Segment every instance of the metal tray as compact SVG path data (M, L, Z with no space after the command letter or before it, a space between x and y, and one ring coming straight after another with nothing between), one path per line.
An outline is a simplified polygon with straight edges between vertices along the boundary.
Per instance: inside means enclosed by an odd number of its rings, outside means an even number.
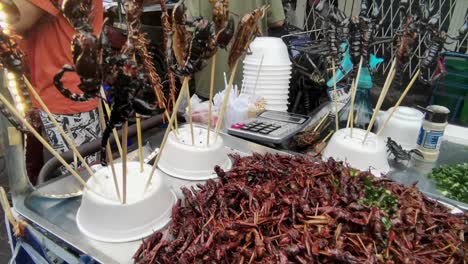
M468 162L468 146L459 143L454 140L444 140L441 146L439 159L434 163L427 163L415 160L413 160L405 165L405 162L397 163L390 159L391 172L387 174L388 177L398 182L408 185L416 184L420 191L432 198L455 206L465 211L468 211L468 204L445 197L441 192L437 190L435 182L428 178L428 175L434 167L438 167L444 165L451 165Z
M41 197L40 193L60 189L65 185L72 189L76 189L72 183L71 176L66 176L59 179L49 182L35 190L28 190L21 194L13 194L13 203L18 213L49 233L51 237L54 237L67 244L71 247L92 257L102 263L133 263L131 257L142 241L136 241L128 243L106 243L93 240L85 236L79 231L75 221L76 213L81 201L80 197L65 199L53 199ZM443 164L452 164L462 161L466 161L468 153L466 147L445 140L442 145L442 153L438 163L434 164L404 164L391 162L392 170L388 176L397 181L408 185L418 182L418 186L423 193L454 208L468 210L468 205L440 196L434 185L425 175L435 166ZM241 155L248 155L254 152L262 154L267 153L295 154L291 152L283 152L222 133L225 144L226 153L237 153ZM177 179L163 173L161 175L170 187L180 196L179 187L199 183ZM147 140L154 150L160 145L164 131L158 130Z
M13 201L16 211L33 223L42 228L53 236L66 243L71 247L92 257L96 260L102 263L120 263L118 264L133 263L131 257L141 243L141 241L137 241L126 243L106 243L90 239L80 232L75 221L76 213L80 205L81 198L77 197L65 199L54 199L43 197L39 193L44 192L50 193L53 190L60 189L65 185L73 185L74 181L70 179L72 176L66 176L48 183L34 191L27 192L22 194L13 195ZM255 152L263 154L268 152L271 153L285 153L277 150L246 141L226 134L222 134L225 145L226 153L237 153L241 155L247 155ZM161 175L169 186L180 196L180 187L182 186L199 183L174 178L166 174L162 173ZM152 146L159 146L163 135L164 131L159 130L152 137L148 139ZM77 186L68 186L69 189L80 190Z

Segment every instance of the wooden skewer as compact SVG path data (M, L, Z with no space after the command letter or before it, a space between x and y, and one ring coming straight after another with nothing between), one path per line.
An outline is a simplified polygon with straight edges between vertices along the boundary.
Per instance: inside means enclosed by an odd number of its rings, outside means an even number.
M188 111L189 118L189 122L191 135L191 140L193 146L195 142L194 135L193 122L192 111L190 97L190 93L189 89L186 89L186 95ZM189 82L190 78L188 77L185 78L188 79L187 83Z
M353 98L353 96L355 96L354 90L354 86L355 80L353 79L351 86L351 92L350 99L352 104L355 103L351 101L355 100ZM351 121L353 117L353 114L350 107L350 110L348 114L348 118L346 127L348 128L350 127Z
M257 72L257 74L255 82L252 93L254 95L256 94L256 90L257 86L261 71L263 65L264 55L263 53L262 55L259 68Z
M123 154L122 159L122 171L123 171L122 175L123 183L122 181L123 187L123 204L126 204L127 192L127 149L128 127L128 121L126 121L123 126L122 131Z
M107 116L110 117L111 113L110 107L109 106L107 102L107 98L103 88L101 86L100 92L101 96L103 99L104 105L106 112ZM113 133L118 150L121 157L123 156L122 148L117 131L118 130L114 128L112 131L113 131ZM105 125L104 128L102 129L105 129Z
M156 156L155 161L152 167L152 169L149 176L144 189L144 193L146 193L156 169L162 153L163 151L169 135L170 129L170 125L167 126L163 139L161 143L159 151ZM173 123L184 94L186 89L188 89L188 81L189 80L185 79L173 109L173 112L169 121L169 124Z
M377 116L384 101L395 75L396 57L392 63L392 64L383 87L372 116L362 143L364 144L375 122Z
M121 197L119 188L118 181L116 174L115 168L114 161L112 154L112 153L109 142L106 146L106 153L109 160L110 168L111 166L111 171L113 178L117 196L119 202L122 202L122 198Z
M11 225L13 227L13 231L14 235L19 236L23 235L23 231L26 227L28 224L26 221L19 219L18 220L14 217L11 209L12 209L8 200L7 194L2 186L0 186L0 203L6 217L8 221Z
M142 140L141 121L141 115L137 114L136 115L137 134L138 148L138 152L140 164L140 172L142 173L144 170L144 165L143 167L144 161L142 145Z
M107 143L106 148L106 155L109 160L109 166L111 167L111 171L113 179L117 197L119 202L123 202L122 201L118 184L118 181L115 170L114 162L111 150L110 145L111 144ZM104 111L101 102L99 102L98 105L98 110L101 126L104 127L106 126L104 115Z
M210 87L209 102L208 109L208 115L207 134L207 146L209 146L210 142L210 136L212 121L212 102L214 94L214 80L215 76L216 58L216 54L213 55L212 60L211 70Z
M90 175L90 177L94 177L95 176L93 171L79 152L75 146L74 142L73 142L64 130L63 128L57 121L36 91L32 85L27 78L23 74L23 78L29 91L37 101L43 110L44 110L51 121L58 130L60 134L65 141L66 143L73 152L76 158L78 158L82 163L85 168Z
M351 107L350 109L352 117L351 120L350 129L350 133L351 139L353 134L354 121L353 123L354 117L354 108L355 98L357 90L358 84L359 86L359 81L362 67L363 59L362 55L360 59L360 60L357 74L354 85L353 98L352 97Z
M386 126L396 110L400 105L411 88L416 81L420 74L420 71L419 68L413 77L410 82L407 86L404 91L395 105L387 118L377 133L378 136L382 133Z
M9 101L0 93L0 100L17 119L22 121L25 126L28 130L30 132L35 136L38 141L40 141L49 152L62 163L62 164L75 178L79 182L86 188L92 190L76 171L65 161L57 151L53 149L53 148L35 129L18 111L15 107L11 105ZM93 191L96 193L98 192Z
M324 115L324 116L315 127L313 131L314 132L316 132L323 123L327 118L329 114L328 113Z
M335 131L338 131L339 127L338 112L338 100L336 78L336 72L335 63L333 59L332 62L333 80L333 99L335 106Z
M231 73L228 86L224 96L223 104L222 104L218 118L215 132L216 132L215 142L216 142L220 132L221 126L222 126L225 113L229 99L230 91L232 90L232 86L236 73L239 60L237 60L231 72Z
M168 126L170 126L172 131L173 131L176 138L177 140L178 138L178 133L177 129L179 128L175 127L174 128L174 124L168 124ZM166 111L168 110L164 111L165 118L168 120L170 119L170 116L168 111ZM175 121L174 123L177 123L177 116L176 114Z

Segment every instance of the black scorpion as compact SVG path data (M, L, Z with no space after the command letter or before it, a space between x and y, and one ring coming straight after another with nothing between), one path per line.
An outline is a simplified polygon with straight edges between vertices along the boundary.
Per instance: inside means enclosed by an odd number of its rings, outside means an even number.
M201 18L197 18L194 22L190 23L195 29L192 38L190 42L189 51L186 59L185 64L182 68L178 67L174 68L174 73L179 76L189 76L196 72L201 70L204 66L204 60L213 56L216 51L216 45L217 47L216 38L217 38L216 33L215 26L213 22L205 20Z
M401 160L410 160L411 158L411 154L414 154L420 157L424 157L420 150L414 149L409 151L405 151L401 145L400 145L389 137L387 139L387 144L386 144L388 149L387 151L392 154L393 154L394 158L396 161Z
M427 23L426 28L428 32L428 37L426 42L430 43L427 47L425 53L420 62L420 66L421 74L419 77L420 81L427 84L432 84L445 74L444 64L439 59L440 55L443 50L446 43L450 43L458 40L464 36L468 31L468 16L465 20L465 24L459 29L458 36L454 37L450 36L447 32L438 29L438 25L440 18L440 14L438 13L431 17ZM429 79L426 78L428 72L436 63L440 73L434 75Z

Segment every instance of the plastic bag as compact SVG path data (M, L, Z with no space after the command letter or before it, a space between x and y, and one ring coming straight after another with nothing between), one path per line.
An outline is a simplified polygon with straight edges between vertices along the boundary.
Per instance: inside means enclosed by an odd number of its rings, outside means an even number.
M202 101L197 95L193 95L190 100L191 104L192 112L192 122L197 123L203 124L207 125L208 123L209 111L208 113L209 106L209 102L207 101L202 102ZM213 104L212 109L212 123L211 121L212 127L215 127L216 123L218 119L218 110ZM187 108L186 106L185 116L186 120L189 120L188 106Z

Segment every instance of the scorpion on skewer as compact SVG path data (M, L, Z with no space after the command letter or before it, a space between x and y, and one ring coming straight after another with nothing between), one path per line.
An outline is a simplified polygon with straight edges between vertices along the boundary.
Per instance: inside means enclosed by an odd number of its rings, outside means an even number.
M439 79L445 74L445 68L442 61L439 58L443 50L446 43L451 43L447 40L457 41L465 35L468 31L468 18L465 19L464 25L460 28L458 32L458 36L454 37L450 36L446 31L437 29L438 22L440 18L440 14L436 14L431 17L427 24L428 38L430 44L428 45L425 53L420 62L421 75L419 77L420 81L427 84L432 84ZM437 65L437 69L431 77L430 79L426 78L428 71L435 65Z
M183 76L189 76L200 70L205 66L204 61L210 58L215 54L217 45L216 42L216 33L214 23L203 19L199 18L190 24L195 28L193 35L190 42L189 51L183 67L177 67L174 71L176 75Z
M392 82L392 86L402 86L403 78L403 72L408 62L414 47L415 47L416 41L418 34L420 22L420 18L416 15L412 15L409 11L410 9L408 0L401 0L399 8L400 14L400 18L405 20L403 21L401 30L397 34L396 66L395 77L396 81ZM420 13L424 12L421 7Z
M370 7L368 0L366 0L361 3L361 10L359 18L360 18L362 31L361 52L363 59L363 63L371 72L371 68L369 64L370 60L370 46L374 40L375 35L379 30L382 24L382 20L378 20L379 10L374 1L374 3L370 17L366 16Z
M142 1L127 0L125 4L127 20L127 40L125 45L119 53L114 55L104 34L100 34L99 38L94 35L92 27L89 23L89 14L92 8L90 0L81 1L77 0L64 0L62 10L64 15L77 32L73 38L72 45L72 54L75 67L65 65L54 78L54 83L57 89L66 97L72 100L82 102L99 96L100 88L103 83L112 87L109 96L112 102L111 107L111 113L102 137L101 147L101 163L106 166L106 146L113 128L118 127L136 113L146 116L160 113L164 110L160 107L164 102L164 98L160 94L161 87L160 80L153 66L146 47L148 42L140 31L141 26L139 21L141 13ZM75 94L63 86L61 79L66 72L75 72L79 75L81 83L77 86L84 94ZM140 97L147 91L154 90L158 99L158 107L154 107Z
M325 38L327 43L327 52L324 54L330 66L333 62L340 71L345 72L341 65L337 62L341 60L342 55L344 51L341 49L340 44L348 41L349 31L349 20L342 11L336 8L332 5L328 5L328 14L323 14L325 9L325 4L326 0L322 0L316 7L315 10L319 12L319 17L324 21L326 26L325 30L326 34Z
M188 21L184 12L185 8L183 0L181 0L176 6L173 12L173 45L174 53L178 64L172 66L174 73L179 76L190 76L199 71L205 66L204 62L212 57L217 52L217 47L226 48L230 42L234 34L234 20L229 17L228 6L229 2L226 0L209 0L214 4L213 11L213 22L205 20L201 17L196 18L192 21ZM192 28L192 34L188 33L187 27Z
M102 52L104 57L109 56L101 42L103 34L98 39L93 33L93 28L89 21L88 14L90 14L92 9L92 0L86 0L82 1L76 0L64 0L62 6L63 14L75 29L77 33L74 36L72 42L72 51L74 67L70 65L64 65L62 69L54 76L54 85L62 95L74 101L83 102L98 97L102 81L102 61L98 60ZM66 72L76 72L80 78L80 83L78 87L84 94L72 93L68 88L64 87L61 80Z
M151 61L151 57L148 52L147 47L149 43L146 39L144 34L139 33L141 29L140 18L143 6L141 0L127 0L124 4L126 9L127 35L127 41L120 54L107 58L106 61L105 83L112 87L110 95L112 101L110 117L106 124L106 128L103 133L101 145L101 164L106 167L106 146L112 130L116 127L120 127L124 122L137 113L143 116L148 116L156 114L160 114L165 111L164 104L164 98L160 79ZM139 97L143 91L154 90L157 99L157 103L156 107L152 107L149 103Z

